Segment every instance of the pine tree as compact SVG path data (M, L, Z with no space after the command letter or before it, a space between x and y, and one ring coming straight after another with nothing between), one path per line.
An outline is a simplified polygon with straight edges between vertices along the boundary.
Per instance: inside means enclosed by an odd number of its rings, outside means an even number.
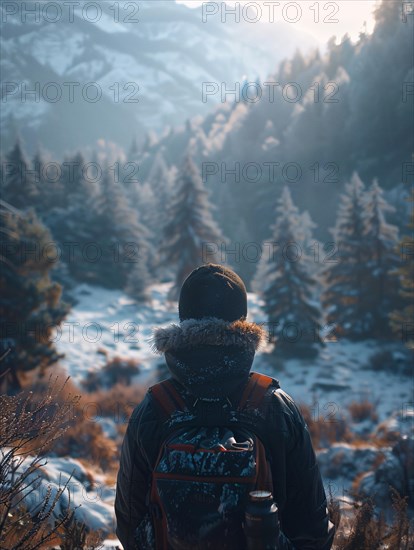
M154 212L157 206L157 197L155 197L154 191L147 182L134 182L127 191L127 196L132 208L138 212L139 218L141 220L143 225L151 230L151 240L157 238L154 234ZM158 234L158 241L159 239L159 232Z
M365 244L367 249L366 276L364 280L366 309L368 309L367 318L369 325L369 330L373 336L380 337L389 336L389 316L398 301L398 278L395 273L398 263L397 245L398 241L398 228L386 222L385 216L386 212L393 212L394 208L387 203L383 197L383 191L375 179L367 193L366 206L366 213L364 235Z
M368 335L369 327L366 303L364 293L367 274L367 247L365 243L365 228L366 224L364 208L364 185L357 174L354 174L350 182L346 186L344 195L342 195L336 224L332 232L338 251L339 258L333 258L324 273L325 291L323 297L323 305L327 312L327 323L335 323L338 334L346 334L349 339L357 339Z
M98 188L91 175L88 180L84 171L85 162L82 154L78 154L72 159L66 159L64 166L64 172L62 176L62 183L55 185L56 193L52 199L51 209L44 212L43 217L46 224L50 229L55 240L62 254L61 259L66 265L70 275L81 280L85 276L85 281L89 280L89 276L94 272L86 270L92 264L85 262L82 252L84 246L95 239L94 226L96 222L95 209L95 204L98 194Z
M102 256L99 260L94 270L93 265L89 266L96 283L111 288L126 288L131 271L138 272L135 264L140 263L140 279L143 288L147 286L149 280L148 267L148 259L149 249L148 240L149 236L148 232L138 220L137 211L130 207L123 186L115 183L112 175L109 171L105 170L102 180L99 195L94 205L94 211L95 221L93 227L93 240L102 252Z
M53 328L58 326L67 314L69 308L60 301L61 287L50 280L50 272L55 263L47 253L47 246L51 240L49 232L40 223L33 210L23 213L2 201L1 205L2 235L2 243L0 278L2 293L0 300L0 344L3 351L8 348L12 350L0 364L2 373L7 372L6 376L0 376L0 386L8 385L9 392L19 390L23 374L36 368L44 369L57 361L59 357L52 343Z
M160 198L160 200L168 200L171 192L171 187L170 172L168 167L161 153L159 151L156 155L148 176L147 181L151 185L155 192Z
M95 180L95 175L85 170L86 163L82 154L78 151L73 158L68 158L63 164L63 169L62 180L65 196L65 206L76 204L80 200L84 201L95 197L97 192L97 183Z
M309 237L310 224L304 231L301 227L300 222L303 218L293 203L289 189L285 187L278 201L276 209L276 221L272 228L272 239L270 244L274 244L273 250L265 259L261 266L260 284L262 285L262 295L265 303L264 308L267 315L272 334L276 337L276 347L287 354L302 355L315 352L315 344L322 344L317 336L321 318L320 308L315 300L316 276L312 275L305 257L302 244L305 237Z
M149 281L149 275L147 266L148 264L148 256L145 250L138 251L138 256L135 263L132 265L127 277L125 289L126 293L137 302L140 303L148 301L150 298L148 287Z
M38 150L33 158L32 162L34 178L34 183L36 187L37 195L37 201L36 210L38 215L45 207L45 185L44 176L45 162L43 158L42 153Z
M411 234L403 236L401 240L400 245L402 260L402 265L397 272L401 278L401 286L399 293L404 305L399 309L394 310L390 315L391 325L394 331L410 349L414 349L414 338L413 334L414 330L414 239L414 208L411 212L410 220L407 228ZM414 191L412 191L409 200L414 204Z
M38 195L37 199L36 212L42 219L46 219L48 213L55 207L63 206L64 202L64 196L62 182L61 184L62 174L58 172L60 168L58 164L54 170L54 166L48 166L43 155L39 149L34 156L32 162L35 182Z
M38 198L38 191L36 187L35 180L32 168L23 151L19 141L17 141L14 147L6 156L6 163L4 169L4 189L2 195L6 201L16 208L24 209L36 206Z
M177 175L174 187L175 193L166 212L167 221L163 231L163 238L160 248L160 255L162 259L162 266L175 272L174 285L171 290L170 299L176 299L180 288L186 276L199 265L206 262L202 255L209 243L219 247L225 241L216 223L213 219L207 193L203 186L200 174L191 158L187 156ZM208 261L214 261L214 254L209 254Z
M165 273L159 271L159 259L155 253L161 238L162 226L164 222L164 217L161 213L165 211L165 204L160 205L154 190L148 182L141 183L137 182L132 185L128 193L128 198L132 208L138 213L138 218L143 226L147 229L147 239L149 248L147 253L148 265L148 270L159 279L163 280Z
M147 220L152 232L154 240L154 244L160 240L164 219L165 206L170 202L172 191L172 183L170 171L163 158L161 153L157 153L145 183L148 188L145 193L146 203L143 204L146 214L143 213Z
M290 62L289 73L289 77L292 81L296 81L302 74L306 68L307 64L305 59L303 55L299 49L296 49L295 53L293 57Z

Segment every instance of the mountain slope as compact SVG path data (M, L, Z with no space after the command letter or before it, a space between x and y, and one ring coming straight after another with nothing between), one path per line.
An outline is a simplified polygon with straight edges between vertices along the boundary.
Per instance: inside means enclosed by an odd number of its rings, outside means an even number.
M258 76L265 77L283 57L291 54L299 36L304 47L313 44L312 40L281 24L267 26L267 41L258 41L256 25L214 22L203 23L200 9L191 9L171 1L155 0L138 3L100 3L102 14L95 23L90 21L96 16L90 9L83 13L80 5L73 10L73 23L68 8L63 8L61 18L55 23L47 23L43 14L52 19L53 11L41 12L43 2L39 3L39 22L27 13L23 23L24 2L16 15L4 15L1 44L2 52L1 69L3 82L10 83L12 90L3 97L1 118L3 125L3 148L10 147L18 129L32 151L38 142L55 153L95 144L98 139L109 140L127 148L134 134L141 138L147 130L162 130L168 125L175 125L196 114L208 112L212 104L201 102L202 82L228 82L229 89L247 73L252 81ZM36 94L24 93L37 88ZM269 52L270 38L273 48Z

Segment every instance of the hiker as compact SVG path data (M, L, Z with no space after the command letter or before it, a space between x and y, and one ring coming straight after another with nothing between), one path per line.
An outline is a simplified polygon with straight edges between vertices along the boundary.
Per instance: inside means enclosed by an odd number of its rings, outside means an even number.
M278 509L281 534L274 548L330 550L336 529L329 520L325 493L307 425L292 398L281 389L276 379L250 372L255 353L266 332L260 325L246 321L247 297L244 283L236 273L224 266L209 264L195 269L184 282L179 297L179 325L155 329L153 340L156 352L164 354L171 378L150 388L141 404L133 411L123 443L116 493L117 534L125 550L140 548L149 549L243 548L243 512L249 490L270 490Z

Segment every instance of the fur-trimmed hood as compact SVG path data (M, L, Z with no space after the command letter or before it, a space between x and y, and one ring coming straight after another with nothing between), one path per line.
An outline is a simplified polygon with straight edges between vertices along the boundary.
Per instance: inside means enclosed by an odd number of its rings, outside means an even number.
M168 368L173 377L184 386L191 395L201 398L214 398L227 397L236 392L246 383L253 361L255 353L265 336L265 331L260 325L242 320L230 322L211 317L199 320L193 319L186 320L177 325L172 325L167 328L159 328L154 331L153 340L153 348L157 353L164 354Z
M174 323L167 328L158 328L154 330L153 343L154 352L165 353L172 350L187 349L208 345L213 346L231 346L252 348L256 351L263 340L265 336L265 330L258 324L242 320L238 320L231 322L227 322L221 319L211 317L198 320L194 319L189 319L182 322L178 325Z

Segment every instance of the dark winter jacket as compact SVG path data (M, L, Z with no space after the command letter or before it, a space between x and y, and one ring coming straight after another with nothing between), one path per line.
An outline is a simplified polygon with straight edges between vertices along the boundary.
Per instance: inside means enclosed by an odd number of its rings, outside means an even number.
M274 386L268 390L263 408L266 412L265 424L268 436L265 445L270 455L275 497L279 510L281 529L292 543L288 548L330 550L333 541L334 527L328 518L326 497L307 426L299 410L290 396L283 391L275 379ZM158 329L155 335L155 349L164 354L174 383L186 400L199 398L226 397L233 403L237 403L248 380L255 352L264 333L259 326L245 321L229 323L216 319L189 320L165 329ZM161 445L161 423L158 410L149 391L143 401L134 411L129 422L122 449L120 468L118 475L115 508L117 519L117 534L125 550L135 549L134 534L136 528L148 513L147 497L151 479L151 473Z

